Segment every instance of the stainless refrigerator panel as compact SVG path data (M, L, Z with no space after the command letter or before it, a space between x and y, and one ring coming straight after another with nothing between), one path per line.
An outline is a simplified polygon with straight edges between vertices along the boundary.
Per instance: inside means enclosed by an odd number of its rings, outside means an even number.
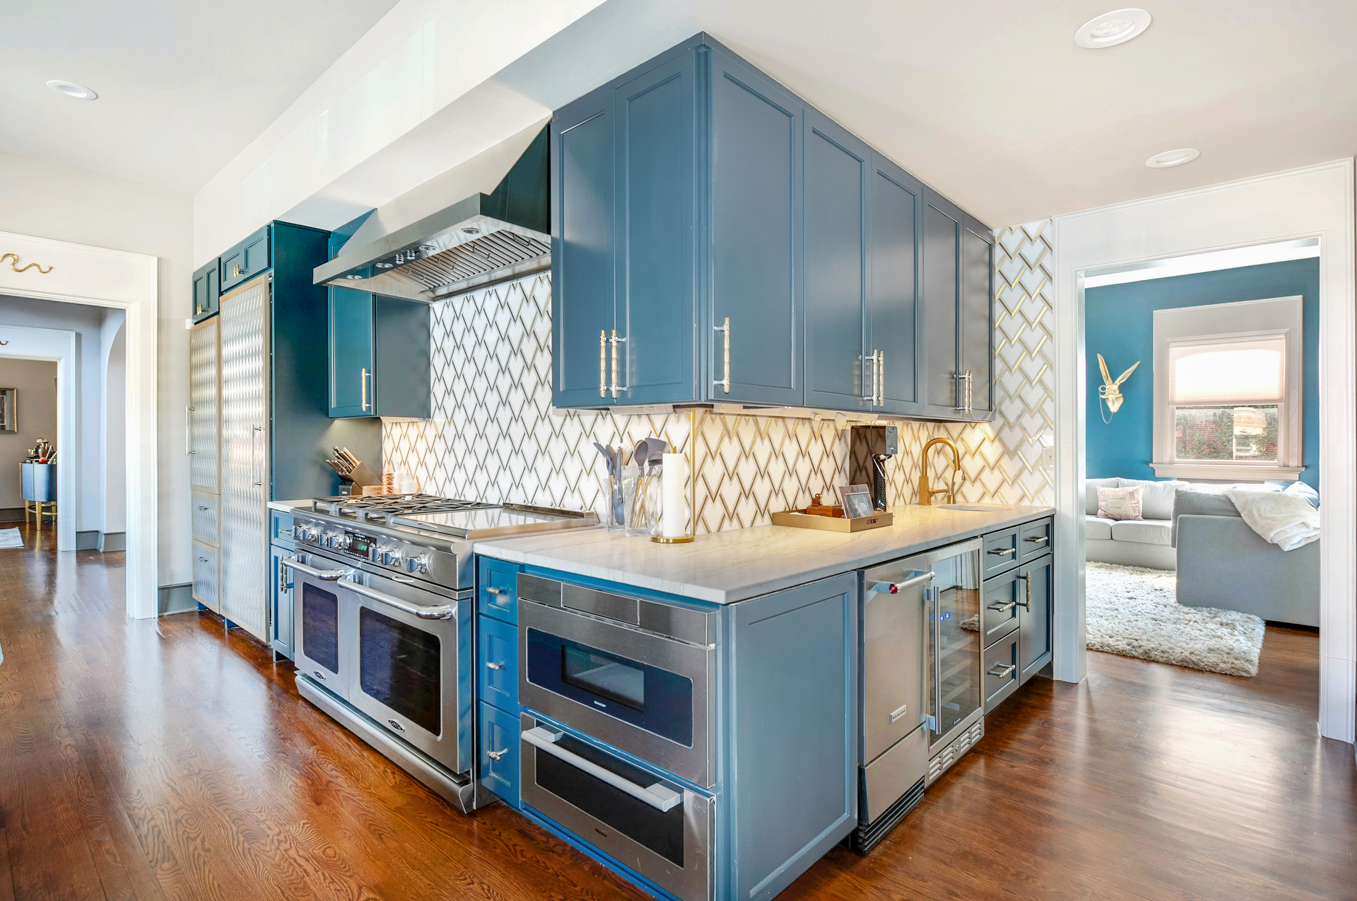
M191 486L194 490L215 494L219 491L220 395L219 374L220 370L219 319L213 318L194 326L190 334L190 409L188 419L189 434L186 442L190 455L190 472Z

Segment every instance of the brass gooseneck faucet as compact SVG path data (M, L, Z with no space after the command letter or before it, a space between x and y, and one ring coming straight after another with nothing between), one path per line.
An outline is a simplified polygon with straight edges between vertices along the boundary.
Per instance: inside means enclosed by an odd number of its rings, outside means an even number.
M956 479L961 470L959 449L952 439L945 437L937 437L927 442L923 447L919 483L919 491L918 504L931 506L933 497L939 494L944 494L948 503L956 503ZM952 475L946 488L932 489L930 485L928 459L931 448L938 444L942 444L950 448L953 467Z

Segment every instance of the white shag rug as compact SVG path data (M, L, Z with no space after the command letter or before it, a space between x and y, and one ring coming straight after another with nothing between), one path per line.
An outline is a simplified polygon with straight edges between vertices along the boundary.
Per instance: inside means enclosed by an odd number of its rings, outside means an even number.
M16 528L0 529L0 549L22 549L24 545L20 530Z
M1179 605L1176 598L1176 574L1171 571L1089 562L1086 569L1087 625L1087 645L1089 649L1223 674L1252 677L1256 675L1265 631L1264 621L1256 616L1236 611Z

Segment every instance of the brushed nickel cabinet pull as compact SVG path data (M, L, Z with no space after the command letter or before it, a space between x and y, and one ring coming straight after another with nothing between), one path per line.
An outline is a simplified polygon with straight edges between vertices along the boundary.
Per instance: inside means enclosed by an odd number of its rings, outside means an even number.
M876 402L877 386L877 356L874 350L871 355L861 355L863 369L862 378L862 383L865 390L867 387L866 368L870 363L872 370L870 393L862 395L862 399L867 400L874 406Z
M1016 553L1016 549L1009 547L1011 548L1000 548L992 549L987 552L991 555L1000 556L1007 556Z
M497 751L487 751L487 755L494 761L498 761L502 759L508 751L508 748Z
M600 382L599 389L601 398L606 398L607 394L607 337L606 330L601 330L599 347L600 357Z
M731 380L730 340L731 330L729 317L725 317L723 326L714 329L724 333L724 349L723 353L724 375L723 380L717 380L713 383L722 387L725 394L730 394Z
M1031 583L1031 574L1019 574L1015 578L1024 580L1026 587L1025 596L1025 600L1016 602L1025 608L1026 612L1031 613L1032 592Z
M624 337L620 337L614 328L610 337L611 349L611 384L609 389L613 400L617 400L619 392L627 390L627 386L620 385L618 378L618 343L628 340Z
M365 412L369 411L368 391L368 387L370 375L367 369L363 368L361 371L361 409Z
M884 392L885 388L884 365L884 350L876 351L878 360L876 365L877 381L878 385L876 401L878 406L884 406Z
M504 665L500 663L490 661L486 661L486 668L495 671L501 671L504 669Z
M192 455L195 453L192 448L191 444L192 438L192 420L191 416L193 409L192 405L187 405L185 409L186 413L185 448L186 455Z
M1016 670L1015 665L1004 665L996 664L987 671L988 675L994 676L1002 680L1010 677Z

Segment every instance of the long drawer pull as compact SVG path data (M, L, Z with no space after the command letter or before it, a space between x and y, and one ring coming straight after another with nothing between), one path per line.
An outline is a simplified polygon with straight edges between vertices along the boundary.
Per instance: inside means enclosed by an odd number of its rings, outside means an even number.
M298 572L322 581L338 581L347 575L349 571L340 569L332 570L320 570L304 564L294 557L285 557L280 560L281 564L293 569Z
M339 580L351 591L369 599L401 611L421 619L434 620L446 620L456 618L456 608L452 605L419 606L365 586L353 579L349 573Z
M1002 680L1008 678L1016 671L1016 667L1010 664L1008 665L997 664L986 672L989 675L994 676Z
M1027 542L1045 544L1049 542L1049 536L1034 536L1026 538Z
M507 593L502 589L494 587L487 587L484 589L487 594L494 595L501 595Z
M1016 549L1010 547L1008 548L998 548L988 551L989 555L1002 556L1007 556L1016 553Z
M683 795L658 782L645 788L555 744L564 735L538 726L521 733L522 740L541 750L662 812L667 812L682 803Z
M988 609L1000 612L1006 612L1018 606L1017 601L1010 601L1008 602L988 605Z
M1032 593L1031 578L1031 574L1021 574L1014 577L1017 579L1023 579L1026 585L1025 601L1015 602L1024 607L1027 612L1031 612Z

